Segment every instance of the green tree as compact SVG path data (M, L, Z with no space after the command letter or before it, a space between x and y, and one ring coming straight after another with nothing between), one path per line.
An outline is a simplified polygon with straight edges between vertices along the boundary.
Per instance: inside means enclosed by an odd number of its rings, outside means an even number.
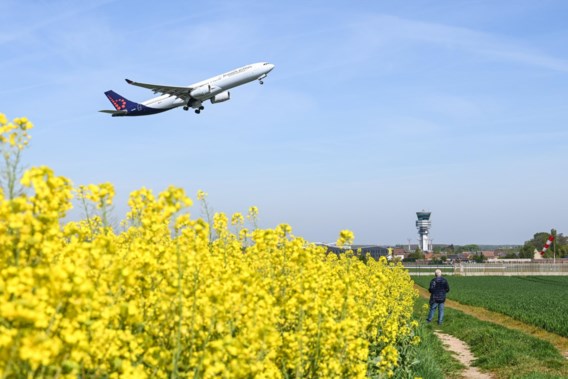
M511 252L507 252L505 256L502 258L507 259L515 259L519 257L518 253L517 253L513 251L509 251Z
M480 250L479 246L476 244L468 244L463 246L464 251L475 252L479 252Z
M555 238L551 246L545 254L545 258L552 258L555 251L557 258L568 256L568 238L561 233L557 233L556 229L552 229L551 233L541 232L535 233L532 239L525 242L519 253L519 257L524 258L533 258L534 254L534 250L541 251L545 244L551 234L555 236Z
M474 255L473 260L478 263L482 263L486 261L487 258L480 252L478 252Z
M458 253L468 252L475 253L481 250L477 244L466 244L468 245L458 246L452 246L455 251L455 253L460 254Z
M552 244L551 249L552 254L556 253L556 257L560 257L560 258L568 256L568 236L564 236L562 233L558 234L556 229L552 229L551 234L555 237Z
M418 259L424 259L424 254L420 248L416 248L416 250L411 254L407 257L409 258L417 260Z

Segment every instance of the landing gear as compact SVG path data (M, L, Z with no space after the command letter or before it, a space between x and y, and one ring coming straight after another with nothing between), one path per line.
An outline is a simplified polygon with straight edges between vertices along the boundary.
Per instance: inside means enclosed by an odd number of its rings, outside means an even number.
M200 114L201 111L204 110L204 106L200 106L199 108L195 110L196 115L197 114Z
M260 85L264 84L263 79L267 77L267 76L268 75L265 74L261 75L259 78L258 76L258 80L260 84Z
M188 106L184 106L183 108L186 112L187 110L188 112L189 108Z

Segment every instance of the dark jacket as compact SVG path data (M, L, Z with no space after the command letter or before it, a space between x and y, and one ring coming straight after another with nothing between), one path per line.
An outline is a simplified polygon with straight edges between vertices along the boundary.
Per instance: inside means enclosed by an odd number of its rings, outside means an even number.
M436 277L431 280L429 288L429 292L431 293L430 299L430 303L444 303L446 299L446 293L450 291L449 285L447 281L444 277Z

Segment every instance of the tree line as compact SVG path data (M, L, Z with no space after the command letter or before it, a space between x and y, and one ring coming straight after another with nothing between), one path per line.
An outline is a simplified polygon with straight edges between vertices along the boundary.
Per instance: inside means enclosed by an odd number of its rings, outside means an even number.
M496 253L501 252L506 254L500 254L501 258L509 259L520 258L534 258L535 250L541 252L551 234L554 236L553 242L544 254L544 258L564 258L568 257L568 237L552 228L551 232L538 232L534 234L532 239L525 241L521 247L501 248L495 249ZM482 249L479 245L475 244L457 245L452 244L448 245L442 245L434 246L433 250L434 254L439 254L442 256L435 258L444 261L447 255L455 255L467 252L473 254L472 259L479 262L483 262L487 258L481 253ZM418 248L407 257L410 260L424 259L424 252Z
M519 252L519 258L533 258L535 250L541 252L551 234L555 237L551 245L545 253L543 258L554 258L552 257L561 258L568 257L568 236L565 236L561 233L557 233L556 229L552 229L550 233L546 232L541 232L535 233L532 239L525 242Z

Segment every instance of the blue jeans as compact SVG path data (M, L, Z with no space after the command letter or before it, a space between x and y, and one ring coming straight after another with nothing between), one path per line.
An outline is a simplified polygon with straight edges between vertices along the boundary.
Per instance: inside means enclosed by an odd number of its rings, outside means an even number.
M430 304L430 308L427 320L427 322L431 322L434 316L434 314L437 307L438 309L438 324L442 324L443 319L444 315L444 303L439 303L433 302L435 303Z

